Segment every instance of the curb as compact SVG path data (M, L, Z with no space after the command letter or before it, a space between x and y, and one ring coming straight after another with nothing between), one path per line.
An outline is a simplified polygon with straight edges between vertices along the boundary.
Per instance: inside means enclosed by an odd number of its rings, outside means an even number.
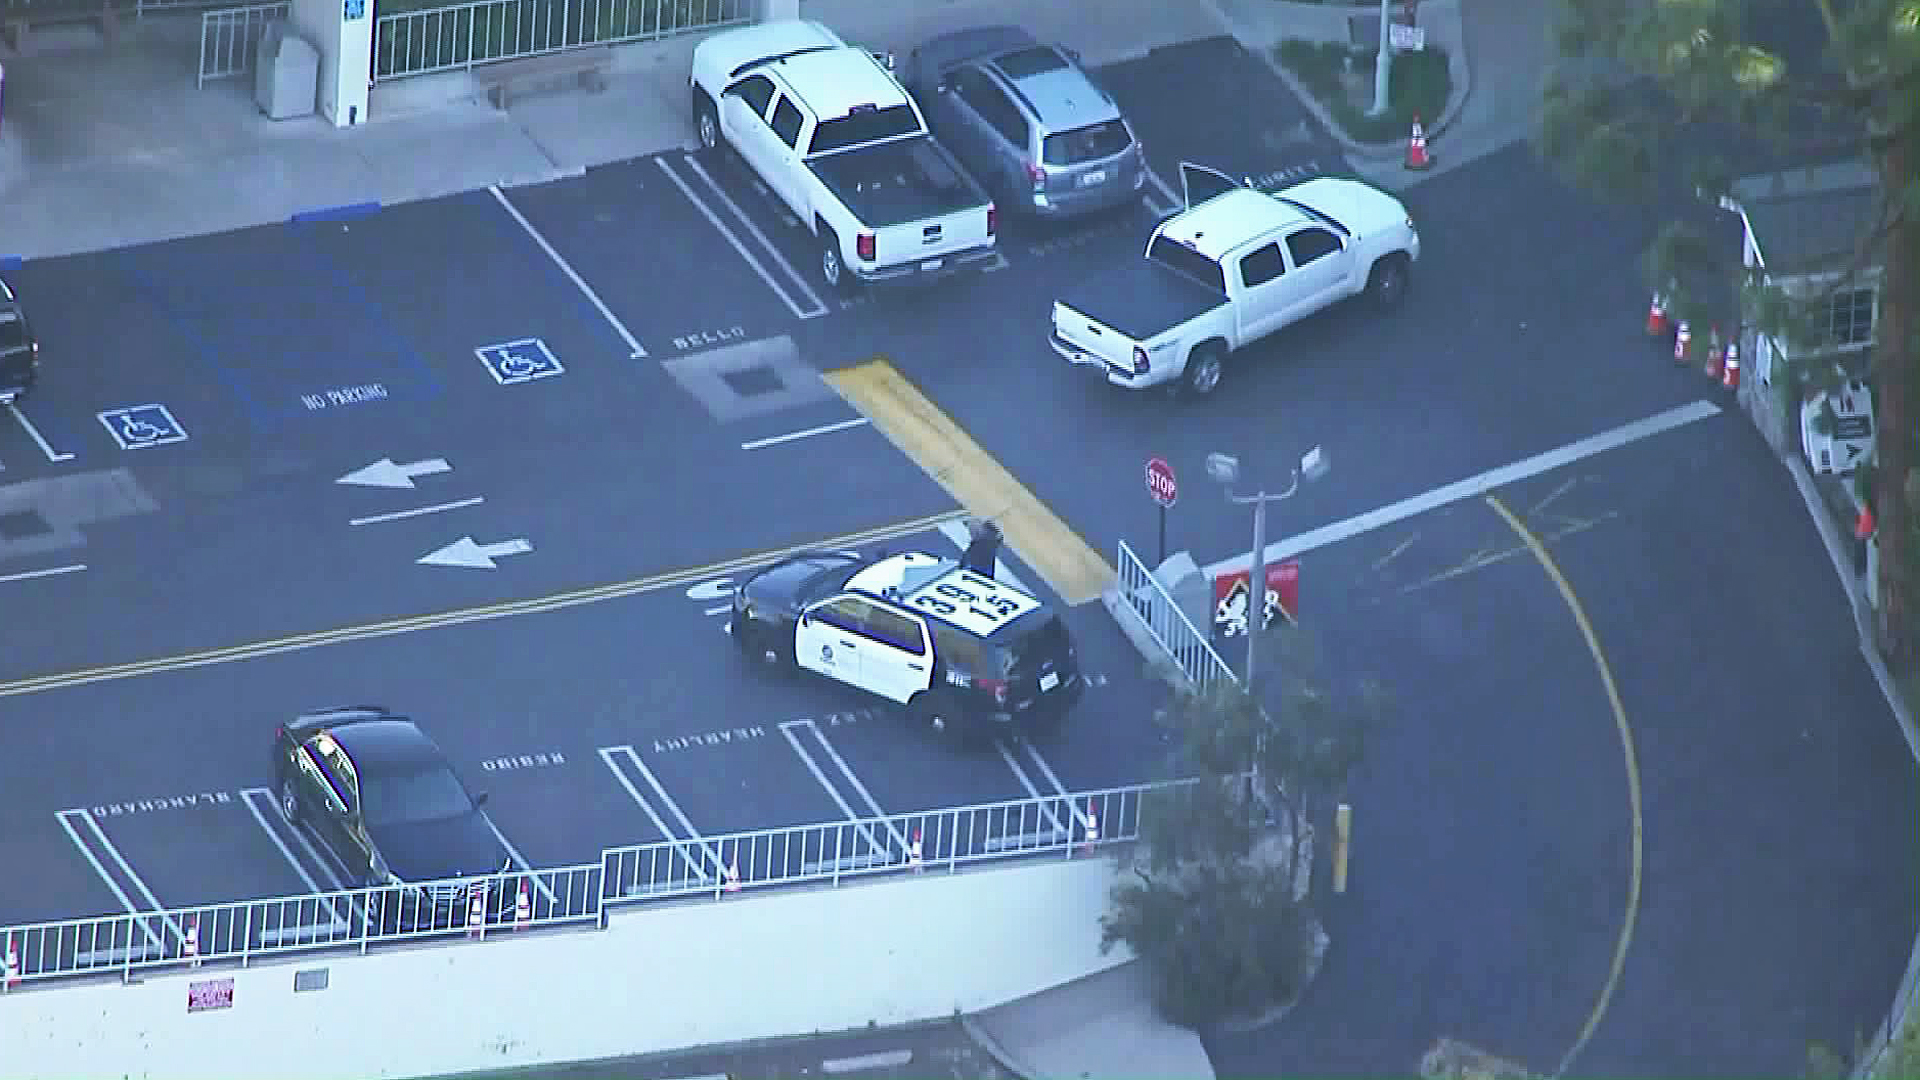
M1201 0L1223 28L1278 77L1349 157L1376 163L1392 162L1400 158L1403 148L1396 144L1374 144L1357 142L1350 137L1314 95L1288 70L1273 57L1271 49L1256 47L1247 43L1234 20L1219 5L1217 0ZM1459 118L1472 94L1472 66L1466 52L1465 34L1463 28L1460 39L1449 51L1449 70L1452 92L1439 117L1424 132L1430 143L1446 133ZM1278 6L1286 6L1279 0L1272 0Z
M1790 474L1826 550L1854 616L1862 655L1899 725L1915 759L1920 762L1920 736L1913 716L1894 687L1892 677L1879 653L1872 629L1872 614L1858 579L1852 573L1849 551L1805 464L1790 452L1780 457ZM1920 990L1920 937L1917 937L1902 979L1886 1017L1849 1075L1858 1080L1871 1076L1899 1034Z
M1029 1067L1020 1062L971 1015L962 1015L959 1020L963 1030L998 1066L1020 1080L1039 1080L1038 1074Z

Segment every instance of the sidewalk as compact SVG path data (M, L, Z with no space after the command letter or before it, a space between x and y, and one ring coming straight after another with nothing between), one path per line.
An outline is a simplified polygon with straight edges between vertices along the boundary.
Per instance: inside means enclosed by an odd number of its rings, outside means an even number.
M317 117L271 122L253 105L250 76L195 87L199 18L189 15L147 17L109 45L42 38L34 56L8 57L0 141L0 253L43 258L283 221L298 211L372 201L391 203L556 178L596 165L691 144L685 77L696 36L623 47L604 91L536 96L504 113L489 106L464 72L402 80L375 87L367 124L335 130ZM1289 5L1271 0L1105 0L1096 11L1090 0L944 0L938 3L873 4L870 0L800 0L801 15L826 21L856 43L898 52L933 34L969 24L1018 22L1042 38L1071 42L1091 66L1142 55L1153 47L1230 33L1263 57L1289 30ZM1208 1080L1214 1072L1197 1035L1154 1016L1136 965L1128 964L986 1012L967 1021L970 1032L1008 1069L1032 1079L1148 1076ZM1508 145L1529 131L1547 51L1546 7L1535 0L1458 0L1466 57L1500 57L1503 63L1472 72L1473 90L1452 127L1435 141L1436 175ZM1388 164L1355 162L1360 171L1398 188L1418 178Z

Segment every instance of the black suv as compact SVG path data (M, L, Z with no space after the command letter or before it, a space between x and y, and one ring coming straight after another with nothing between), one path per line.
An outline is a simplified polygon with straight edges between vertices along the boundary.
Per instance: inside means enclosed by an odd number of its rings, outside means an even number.
M966 568L956 560L919 552L868 557L848 553L814 552L794 556L760 570L736 587L729 631L744 654L777 666L793 665L900 704L914 721L936 732L986 736L1010 729L1029 729L1059 720L1079 700L1085 688L1073 642L1057 612L1029 593Z
M0 405L9 404L25 394L36 382L39 347L16 296L4 279L0 279Z

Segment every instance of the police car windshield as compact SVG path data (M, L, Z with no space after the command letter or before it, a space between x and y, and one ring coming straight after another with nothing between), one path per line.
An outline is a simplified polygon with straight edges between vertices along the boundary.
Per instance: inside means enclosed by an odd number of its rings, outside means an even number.
M849 580L866 565L860 562L849 561L830 565L806 578L798 590L800 598L806 601L821 599L844 588Z

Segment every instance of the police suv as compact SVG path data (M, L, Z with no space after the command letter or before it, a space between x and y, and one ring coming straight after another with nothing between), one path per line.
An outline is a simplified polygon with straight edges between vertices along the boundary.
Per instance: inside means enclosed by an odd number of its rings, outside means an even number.
M796 666L902 705L912 720L936 732L979 736L1009 729L1022 730L1060 719L1086 689L1068 631L1057 613L1031 594L965 568L959 561L920 552L874 556L812 551L769 565L736 587L729 632L742 653L776 667Z

